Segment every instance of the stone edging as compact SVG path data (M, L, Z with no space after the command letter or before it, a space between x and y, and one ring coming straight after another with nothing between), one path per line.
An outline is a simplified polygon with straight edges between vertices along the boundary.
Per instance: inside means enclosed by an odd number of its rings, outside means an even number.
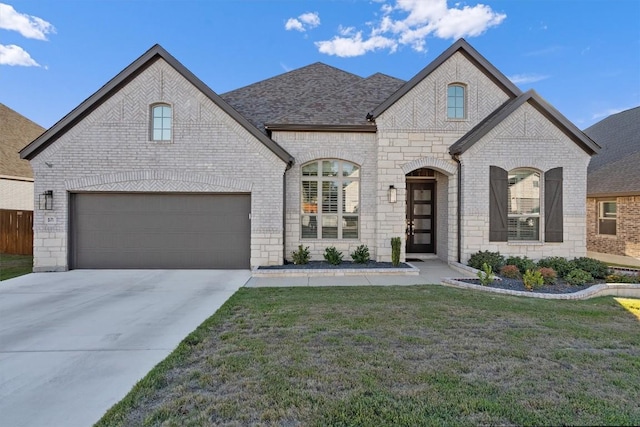
M256 268L252 268L252 277L322 277L345 276L361 276L365 275L369 276L374 275L378 276L393 275L415 276L419 275L419 269L410 263L407 263L411 268L356 268L316 269L265 269L259 270Z
M602 296L616 296L640 298L640 284L612 283L594 285L586 289L574 293L560 294L554 294L524 291L520 291L488 287L463 282L454 278L445 278L442 282L443 285L452 287L477 290L482 291L515 296L520 296L544 299L571 300L582 300ZM479 271L471 267L457 263L450 263L451 267L461 272L474 273Z

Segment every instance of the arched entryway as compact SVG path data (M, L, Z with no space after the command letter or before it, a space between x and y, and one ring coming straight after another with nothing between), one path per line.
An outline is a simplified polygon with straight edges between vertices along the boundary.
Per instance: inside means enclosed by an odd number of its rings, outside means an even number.
M407 190L406 207L406 254L435 254L437 251L437 244L436 240L437 236L437 190L436 171L429 168L420 168L406 174L406 186Z

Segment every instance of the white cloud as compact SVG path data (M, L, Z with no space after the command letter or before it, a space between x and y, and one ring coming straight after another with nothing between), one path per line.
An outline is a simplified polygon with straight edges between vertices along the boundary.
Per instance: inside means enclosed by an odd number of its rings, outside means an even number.
M378 22L371 24L372 29L368 37L363 37L361 31L351 30L350 34L345 34L345 27L339 26L339 35L330 40L315 42L321 52L332 55L343 56L357 56L379 49L388 49L393 52L401 45L410 46L414 51L422 52L426 50L426 40L428 36L432 36L443 39L456 39L462 37L472 37L481 35L488 29L499 25L506 19L506 15L493 11L489 6L482 4L470 6L455 3L452 8L448 6L447 0L395 0L395 4L384 3L381 7L382 17Z
M362 32L358 32L354 35L349 37L341 37L337 36L328 41L320 41L315 43L321 53L343 57L349 57L360 56L368 52L386 48L393 52L397 49L397 43L393 40L380 36L373 36L363 41Z
M295 30L300 32L304 32L310 29L317 28L320 24L320 18L318 12L307 12L300 15L296 18L289 18L285 24L285 30Z
M34 60L31 57L25 50L20 47L16 45L0 45L0 65L21 66L34 66L39 67L40 65Z
M615 114L625 111L633 107L626 107L624 108L613 108L601 111L597 113L594 113L591 118L593 120L601 119L609 116Z
M38 17L17 12L11 5L0 3L0 29L15 31L19 32L23 37L40 40L47 40L46 34L55 33L55 27L48 22Z
M514 84L525 84L537 82L549 78L549 75L529 74L516 74L508 77Z

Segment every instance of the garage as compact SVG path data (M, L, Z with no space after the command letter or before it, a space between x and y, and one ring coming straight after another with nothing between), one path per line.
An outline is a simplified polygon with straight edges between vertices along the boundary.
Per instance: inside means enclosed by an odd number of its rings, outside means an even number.
M132 193L75 193L70 195L70 268L77 269L244 269L250 267L250 218L251 198L250 194L186 194Z

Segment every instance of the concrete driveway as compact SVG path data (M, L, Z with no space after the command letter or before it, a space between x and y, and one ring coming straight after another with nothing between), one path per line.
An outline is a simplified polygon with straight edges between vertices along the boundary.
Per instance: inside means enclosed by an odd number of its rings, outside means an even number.
M251 277L250 271L190 270L173 271L159 270L76 270L70 272L32 274L0 282L0 424L8 426L88 426L94 423L156 364L167 356L185 336L216 311L230 296Z

